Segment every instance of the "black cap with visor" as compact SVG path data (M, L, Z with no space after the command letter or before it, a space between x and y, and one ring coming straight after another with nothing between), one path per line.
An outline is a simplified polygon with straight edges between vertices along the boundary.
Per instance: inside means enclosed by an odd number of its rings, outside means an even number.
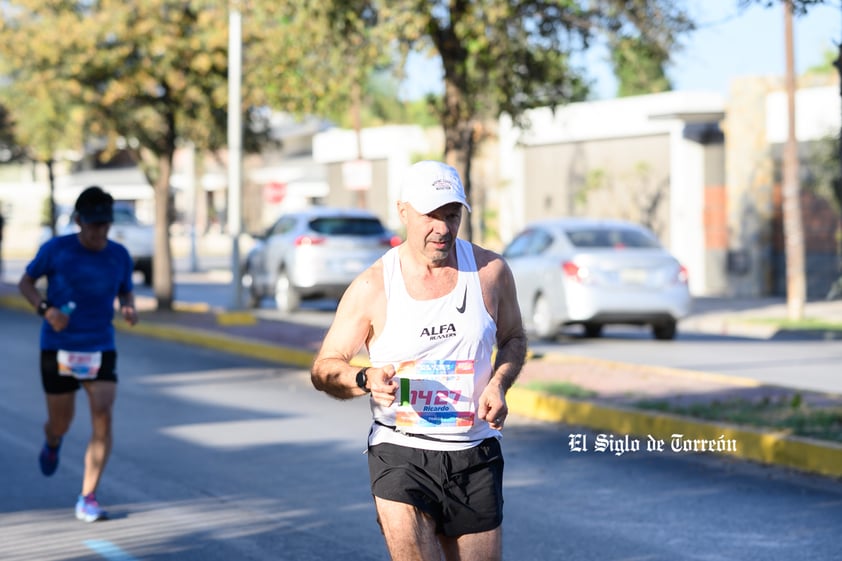
M113 197L98 186L92 186L85 189L78 198L75 204L75 213L83 223L108 223L113 222L113 207L114 201Z

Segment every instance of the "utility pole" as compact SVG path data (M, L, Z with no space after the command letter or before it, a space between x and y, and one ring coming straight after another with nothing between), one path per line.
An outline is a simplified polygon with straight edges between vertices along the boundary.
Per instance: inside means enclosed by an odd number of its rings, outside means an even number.
M837 155L840 167L839 174L833 179L832 186L833 193L839 206L842 210L842 124L836 141ZM837 230L836 240L837 248L837 272L839 275L828 295L829 299L836 289L837 290L842 289L842 248L842 238L840 238L841 231ZM840 83L840 97L842 97L842 39L839 40L837 58L833 63L839 73ZM842 1L840 1L840 13L842 13Z
M786 287L788 319L795 321L803 318L806 293L804 240L800 200L798 149L796 135L795 100L796 90L793 38L793 0L787 0L783 3L784 11L786 73L785 81L788 115L788 132L783 153L782 169L783 183L782 189L784 238L786 269Z
M362 101L361 84L362 76L359 76L352 86L352 116L357 145L357 161L361 163L364 159L362 145L362 130L361 109ZM367 207L366 189L359 188L356 192L356 203L359 208L364 209Z
M841 127L839 136L837 139L837 148L840 167L840 175L836 178L834 188L836 193L842 194L842 129ZM838 45L838 54L836 59L833 63L839 73L840 79L840 97L842 97L842 38ZM842 2L840 2L840 13L842 13ZM837 197L842 203L842 198L838 194Z
M242 69L242 26L239 0L231 0L229 7L228 83L228 120L227 124L228 154L228 200L226 220L232 243L231 259L232 281L232 309L242 309L241 270L239 252L239 245L242 227L241 197L242 173L242 126L241 91Z

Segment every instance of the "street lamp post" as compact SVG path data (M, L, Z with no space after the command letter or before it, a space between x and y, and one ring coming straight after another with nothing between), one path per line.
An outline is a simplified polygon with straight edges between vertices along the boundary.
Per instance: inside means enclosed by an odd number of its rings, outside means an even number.
M840 175L835 180L834 190L839 193L842 193L842 123L840 126L840 134L837 140L837 151L839 159L840 169ZM838 45L838 52L836 60L833 63L840 75L840 96L842 99L842 38ZM842 15L842 2L840 2L840 12Z
M229 10L228 80L228 120L227 124L228 154L228 199L226 220L232 243L231 258L232 284L232 309L242 309L241 276L239 246L242 227L241 205L242 163L242 127L241 104L242 52L242 26L238 0L231 0Z

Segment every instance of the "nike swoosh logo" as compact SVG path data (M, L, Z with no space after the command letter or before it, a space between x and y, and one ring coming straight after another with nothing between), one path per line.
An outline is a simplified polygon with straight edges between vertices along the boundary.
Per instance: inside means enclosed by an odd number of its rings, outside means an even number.
M465 291L463 295L463 300L461 306L457 307L456 309L460 314L465 312L466 307L466 303L467 287L465 287Z

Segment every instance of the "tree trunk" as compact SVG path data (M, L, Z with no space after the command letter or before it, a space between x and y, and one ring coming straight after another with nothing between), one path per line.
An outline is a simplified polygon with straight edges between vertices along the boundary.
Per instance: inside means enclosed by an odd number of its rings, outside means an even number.
M46 161L48 174L49 190L49 214L50 212L49 223L51 237L55 237L57 233L56 226L56 218L55 185L54 160L51 158Z
M783 210L785 243L788 317L792 320L799 320L803 318L806 294L804 241L800 201L799 169L798 150L795 129L795 99L796 89L794 64L792 0L786 0L784 4L785 25L786 77L786 91L788 110L788 133L783 156Z
M169 188L173 161L172 153L161 155L158 161L158 176L154 186L155 200L155 249L153 259L153 288L159 310L172 310L174 298L172 255L169 232L169 228L171 220L170 203L170 192Z
M473 123L463 115L462 109L463 105L462 94L458 87L446 78L445 83L445 114L443 120L445 142L444 161L458 171L462 180L468 202L473 208L472 196L471 167L474 149L473 134ZM473 241L473 232L471 216L466 213L463 218L459 233L460 237L469 241Z

